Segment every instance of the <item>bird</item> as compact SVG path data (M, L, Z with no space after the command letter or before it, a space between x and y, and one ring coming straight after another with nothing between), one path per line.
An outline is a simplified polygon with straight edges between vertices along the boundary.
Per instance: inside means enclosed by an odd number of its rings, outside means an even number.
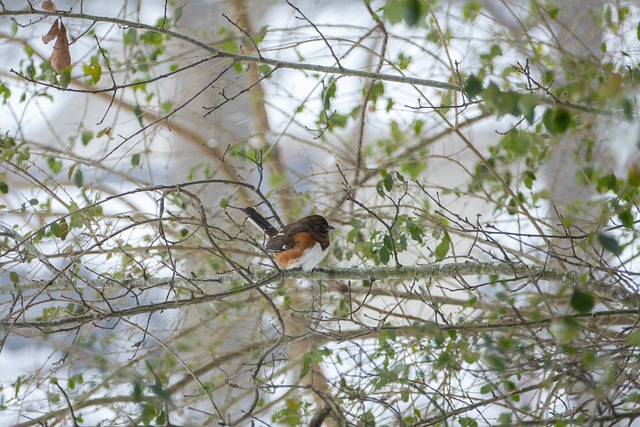
M264 232L269 238L263 248L272 255L279 268L288 269L299 267L308 274L322 261L327 254L330 242L328 233L336 228L328 224L327 220L320 215L310 215L297 220L289 224L279 231L262 215L253 207L239 208L246 214L250 221Z

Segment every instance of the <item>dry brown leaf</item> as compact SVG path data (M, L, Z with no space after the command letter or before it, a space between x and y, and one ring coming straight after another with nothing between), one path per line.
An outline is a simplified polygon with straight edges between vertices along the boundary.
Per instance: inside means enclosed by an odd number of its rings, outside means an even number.
M45 0L42 4L42 8L47 11L53 12L57 11L57 8L53 2L54 1L49 0Z
M71 65L71 58L70 54L66 28L62 22L60 22L60 27L59 32L54 48L51 58L51 63L53 68L57 72Z
M56 19L46 35L42 37L42 41L46 44L53 40L58 36L59 32L59 19Z

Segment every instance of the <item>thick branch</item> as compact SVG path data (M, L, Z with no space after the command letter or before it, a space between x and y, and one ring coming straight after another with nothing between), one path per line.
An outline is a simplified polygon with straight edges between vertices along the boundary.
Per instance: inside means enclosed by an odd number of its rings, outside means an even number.
M306 274L299 270L284 271L267 276L246 286L246 280L236 275L225 275L195 279L190 279L175 277L168 278L134 279L123 281L107 281L103 279L96 279L89 281L78 281L74 287L79 290L84 287L101 288L112 286L131 288L147 288L161 286L192 288L196 287L200 289L206 284L231 285L227 290L176 300L147 304L106 313L90 313L62 318L44 322L31 321L15 322L11 320L0 321L0 326L15 328L40 328L52 330L66 326L174 309L223 299L264 286L281 283L285 279L350 280L408 280L438 278L453 278L463 276L494 275L533 281L543 280L571 286L581 286L618 301L624 302L626 306L640 306L640 299L626 291L622 286L612 285L593 279L585 279L579 273L571 271L546 270L540 267L506 263L466 262L395 267L346 268L342 269L316 269L310 274ZM49 292L68 289L69 283L68 279L56 279L54 280L18 285L14 288L7 290L0 288L0 293L15 292L39 289L46 287Z

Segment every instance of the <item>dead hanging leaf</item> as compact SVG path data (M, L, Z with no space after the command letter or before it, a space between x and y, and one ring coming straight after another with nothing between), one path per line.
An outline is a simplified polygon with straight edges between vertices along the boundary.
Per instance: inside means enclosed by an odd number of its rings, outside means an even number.
M42 41L46 44L53 40L58 36L59 32L59 19L56 19L46 35L42 37Z
M53 68L57 72L71 65L71 58L69 49L69 45L66 28L62 22L60 22L59 34L58 35L51 58L51 63Z
M44 2L43 0L42 6L43 10L53 12L57 11L57 8L53 2L54 1L49 0L45 0Z

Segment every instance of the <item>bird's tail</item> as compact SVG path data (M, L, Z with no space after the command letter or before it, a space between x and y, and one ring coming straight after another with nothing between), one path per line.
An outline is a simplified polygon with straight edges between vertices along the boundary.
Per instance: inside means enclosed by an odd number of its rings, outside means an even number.
M255 225L261 230L268 236L273 237L278 234L278 230L272 226L270 222L259 213L255 208L251 207L241 208L241 209L248 217L254 225Z

